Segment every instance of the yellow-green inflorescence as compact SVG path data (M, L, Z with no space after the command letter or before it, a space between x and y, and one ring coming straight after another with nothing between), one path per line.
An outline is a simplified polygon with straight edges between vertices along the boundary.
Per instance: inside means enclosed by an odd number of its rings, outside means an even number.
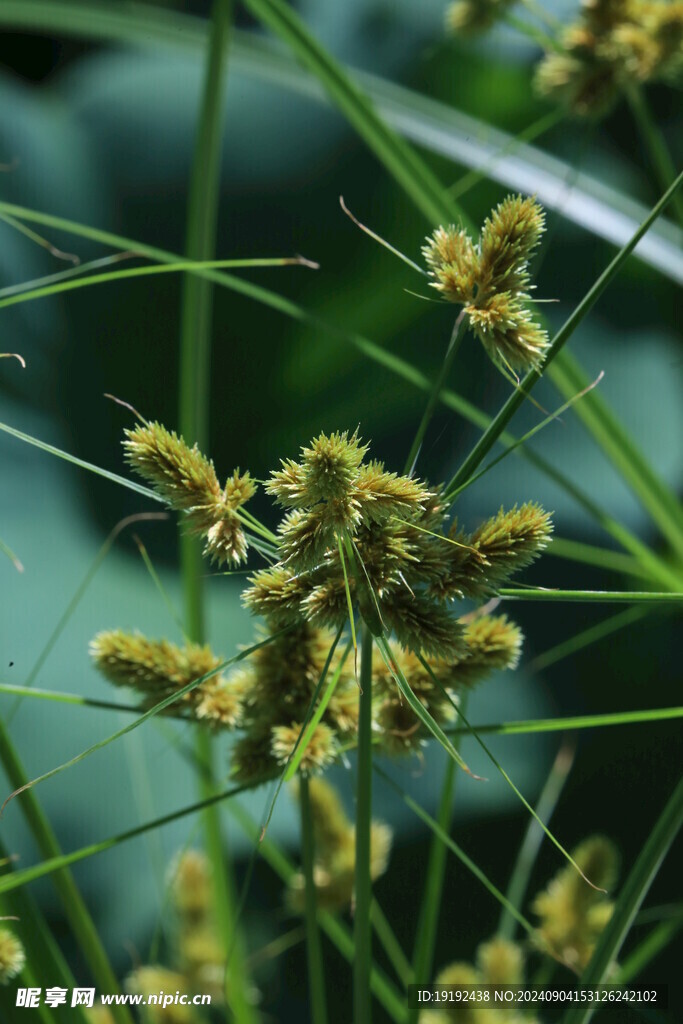
M511 195L502 201L485 221L476 245L466 230L454 226L440 227L427 239L422 251L434 286L445 299L463 306L471 327L496 365L509 369L524 371L541 368L549 344L547 333L536 321L531 310L529 262L545 229L545 214L539 203L533 198Z
M21 972L26 962L25 950L21 941L11 930L5 927L0 927L0 984L6 985Z
M539 92L563 104L578 116L603 114L626 87L660 80L674 84L680 82L683 71L683 3L678 0L584 0L578 19L562 32L560 37L561 51L549 51L538 67L536 81Z
M268 549L269 565L252 573L242 597L247 608L264 621L255 639L261 645L225 677L219 670L222 661L207 646L171 643L117 630L98 633L90 649L98 669L115 685L136 688L148 708L209 673L214 674L168 707L168 713L241 734L231 748L233 777L248 786L279 774L292 756L313 710L314 696L335 685L300 751L299 771L312 775L323 771L356 744L360 695L349 636L351 603L354 619L363 617L374 634L391 638L393 655L415 695L438 723L453 720L458 695L496 670L516 667L522 643L521 630L505 616L476 609L464 616L457 609L462 598L480 602L492 597L513 574L533 561L548 543L553 528L548 514L533 502L502 510L470 532L450 517L442 489L417 479L387 471L382 463L369 458L369 448L356 433L321 434L302 449L299 460L286 459L265 485L284 513L273 545ZM191 518L192 528L206 533L210 514L227 515L222 497L214 507L200 495L215 494L213 466L202 454L156 423L127 432L127 458L169 503ZM375 659L373 712L376 744L390 754L419 751L429 733L399 694L390 672ZM518 260L497 253L492 240L482 246L484 273L517 288L526 280ZM246 475L242 497L254 487Z
M570 864L558 872L545 889L536 896L531 908L540 920L535 936L535 944L540 951L549 954L578 973L588 964L597 940L613 914L614 904L604 893L587 886ZM592 836L581 843L572 853L572 857L587 877L602 889L612 890L616 881L618 868L618 854L613 844L603 836Z
M446 25L449 30L461 35L471 35L482 32L492 27L507 11L516 0L456 0L448 6L446 13Z
M313 778L309 784L309 796L313 829L315 855L314 878L318 906L330 909L345 909L353 904L355 867L355 828L346 815L336 790L324 780ZM370 871L373 881L383 874L387 867L391 846L392 834L388 825L374 820L371 825L371 860ZM289 881L288 900L291 907L298 912L304 912L304 874L296 873Z
M511 986L524 984L525 978L524 952L518 944L502 938L494 938L479 946L476 953L476 963L456 962L445 967L437 977L435 985L472 986ZM536 1017L499 1005L492 1007L482 1005L453 1002L442 1009L424 1011L420 1016L420 1024L536 1024Z

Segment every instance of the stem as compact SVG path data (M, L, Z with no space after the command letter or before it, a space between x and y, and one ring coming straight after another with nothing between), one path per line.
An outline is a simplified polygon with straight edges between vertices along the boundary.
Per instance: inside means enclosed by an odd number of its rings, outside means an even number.
M612 917L601 934L591 959L577 983L582 987L591 988L604 983L610 969L619 954L622 945L663 860L675 839L683 823L683 779L677 786L649 835L616 901ZM598 1006L587 1003L570 1007L563 1018L563 1024L588 1024Z
M400 944L389 922L376 899L373 899L371 909L371 918L374 931L387 956L397 976L404 987L413 982L414 978L413 969Z
M437 378L434 383L427 405L405 464L404 470L405 474L412 474L417 459L428 427L440 399L441 393L445 385L466 328L466 319L464 309L456 319L441 369Z
M536 820L532 818L529 823L522 843L519 850L506 895L510 904L521 911L534 865L545 833ZM559 751L538 801L536 813L544 824L548 826L574 761L575 745L565 742ZM507 907L503 907L499 922L498 935L511 941L515 938L516 922Z
M66 918L90 969L98 989L106 993L120 993L120 988L91 916L70 871L66 868L61 868L53 874L53 884L61 900ZM61 848L39 801L30 789L22 794L20 806L42 856L47 860L61 855ZM10 782L16 789L26 784L28 780L22 763L2 720L0 718L0 759ZM133 1024L131 1015L125 1006L112 1006L112 1013L117 1024Z
M214 256L220 179L221 128L223 116L228 44L231 25L232 0L215 0L212 12L202 98L190 180L185 251L190 260L208 260ZM181 308L179 421L181 432L189 444L196 442L203 451L208 447L212 310L213 285L209 280L188 274L183 281ZM242 941L234 932L236 925L234 884L224 850L218 808L212 804L204 811L205 847L212 864L217 917L226 952L230 949L230 1007L237 1023L253 1021L254 1016L248 997L249 986ZM185 609L186 632L194 642L201 643L205 633L203 568L200 548L195 538L180 534L180 557ZM212 740L204 730L198 729L196 745L200 797L207 797L215 789Z
M305 908L306 942L309 990L311 1005L311 1024L326 1024L327 1016L324 970L320 935L317 918L317 899L314 876L314 836L311 809L308 777L302 773L300 780L302 862L305 885Z
M413 961L415 978L430 983L434 963L434 956L438 923L440 914L441 899L447 859L447 847L435 832L432 838L421 910L418 926ZM443 781L440 801L436 819L439 827L445 834L450 832L453 810L453 800L456 783L456 762L449 757ZM459 753L462 737L461 733L453 744ZM411 1010L410 1023L417 1022L417 1013ZM462 706L466 709L467 695L462 697Z
M431 983L434 961L434 955L441 904L441 899L448 849L435 832L432 838L413 958L413 976L426 984ZM444 832L450 832L456 777L456 765L452 759L448 758L445 771L437 817L437 823ZM419 1010L410 1010L409 1024L416 1024L419 1016Z
M626 89L626 95L633 117L646 148L657 179L658 187L662 190L666 190L676 178L676 169L664 137L653 116L643 90L640 86L635 84ZM679 225L683 227L683 198L678 193L673 200L673 206Z
M358 736L358 767L356 819L355 905L354 938L355 953L354 966L354 1024L371 1024L372 1018L370 979L372 959L371 905L372 901L371 862L372 747L372 666L373 638L368 626L363 623L360 676L360 702Z
M469 479L504 431L512 417L541 378L550 364L614 278L638 243L675 195L683 180L682 172L656 204L628 242L622 247L556 334L549 349L542 369L529 371L489 425L446 488L446 496L457 489Z

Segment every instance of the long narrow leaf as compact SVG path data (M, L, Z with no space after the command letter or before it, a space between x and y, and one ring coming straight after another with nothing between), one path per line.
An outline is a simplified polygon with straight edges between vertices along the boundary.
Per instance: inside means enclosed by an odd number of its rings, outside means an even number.
M677 786L645 842L616 900L612 916L600 936L590 961L579 979L579 986L587 988L592 988L606 981L611 967L619 954L621 947L662 862L683 824L683 779ZM589 1003L573 1005L563 1016L563 1024L588 1024L597 1008Z
M159 714L193 690L229 667L243 660L259 649L271 643L286 630L282 630L241 651L215 668L180 688L156 704L134 721L106 738L97 742L69 760L19 787L5 800L0 811L0 816L10 801L27 790L77 764L89 756L134 730L154 716Z
M683 171L656 204L631 238L619 251L553 338L541 371L531 370L523 379L519 387L512 394L482 436L448 485L447 493L455 491L469 479L533 388L616 275L639 241L644 236L672 199L683 180Z

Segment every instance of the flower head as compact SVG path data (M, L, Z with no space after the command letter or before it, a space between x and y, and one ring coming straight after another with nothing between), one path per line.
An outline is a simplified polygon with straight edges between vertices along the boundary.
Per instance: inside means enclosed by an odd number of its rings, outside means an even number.
M206 458L195 445L190 448L183 438L153 421L126 431L124 446L127 462L147 480L172 508L185 513L185 524L189 531L203 537L206 543L205 553L220 564L226 562L238 563L246 558L247 539L236 513L241 506L252 497L256 489L248 473L242 475L236 469L222 490L212 462Z
M22 943L13 932L3 926L0 930L0 984L6 984L19 974L25 965L26 959L25 951Z
M436 229L422 250L434 286L447 300L463 305L471 326L494 363L508 368L524 370L541 367L548 345L547 333L536 323L528 306L530 285L529 262L545 229L545 213L535 199L512 195L502 201L485 221L476 247L466 232L453 227Z
M513 4L514 0L457 0L451 3L446 12L446 25L451 31L465 35L473 34L485 31L493 26L497 20L503 16L507 8Z
M535 899L532 906L540 921L535 938L536 946L576 970L581 970L589 961L598 938L611 916L614 904L601 892L588 886L571 865L561 870ZM583 841L571 854L585 875L593 880L594 884L605 889L613 887L617 875L618 859L616 849L610 841L601 836L595 836Z

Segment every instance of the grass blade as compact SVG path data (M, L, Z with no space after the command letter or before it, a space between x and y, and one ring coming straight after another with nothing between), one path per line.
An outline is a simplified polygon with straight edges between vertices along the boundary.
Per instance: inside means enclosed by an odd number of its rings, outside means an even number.
M309 792L309 781L307 775L301 775L299 794L301 812L301 837L302 863L305 886L305 909L306 943L309 991L311 1006L311 1024L326 1024L327 1017L324 966L317 917L317 896L314 875L314 835Z
M209 807L238 795L257 785L252 782L247 785L237 786L226 789L185 807L147 822L108 838L88 845L66 854L62 853L47 857L38 864L16 871L9 875L0 876L0 894L9 893L40 878L56 873L60 873L73 864L106 851L140 836L202 811ZM102 989L108 992L116 989Z
M414 976L412 967L377 900L373 897L370 915L374 931L386 954L392 966L397 977L404 988L413 981Z
M517 856L506 893L509 903L519 909L523 906L531 875L542 841L544 833L537 820L531 818ZM536 810L537 819L547 826L551 818L573 765L576 749L575 744L566 742L560 748L539 798ZM515 936L515 920L506 908L502 909L497 933L502 937L512 941Z
M390 173L410 196L429 222L435 225L443 221L468 220L441 184L408 144L389 128L363 92L346 71L312 36L301 19L281 0L245 0L245 6L265 25L284 41L300 61L320 81L330 98Z
M93 286L150 276L201 270L212 270L257 267L269 267L293 265L305 266L313 268L318 265L301 257L261 259L189 260L176 263L158 264L80 277L34 288L30 288L13 295L0 299L0 309L30 301Z
M24 572L24 566L9 546L0 539L0 553L4 554L12 563L18 572Z
M647 614L648 609L641 606L634 606L624 611L612 616L593 626L558 644L534 658L528 667L531 672L541 671L584 648L638 621Z
M406 804L430 829L479 881L502 906L508 907L509 911L521 926L531 935L534 931L533 927L527 920L516 908L511 905L505 896L488 878L485 874L452 839L431 816L382 769L376 764L374 769L386 783L398 793Z
M69 760L32 780L24 783L12 792L0 809L1 816L10 801L40 783L79 763L87 757L134 730L146 721L164 710L202 684L231 666L243 660L259 649L269 644L285 631L281 631L241 651L209 672L185 685L156 704L131 723L102 740L97 742Z
M609 571L646 579L651 579L651 575L648 569L641 565L636 558L622 553L573 540L554 536L551 544L544 554L605 569Z
M581 172L569 194L565 188L570 167L554 156L520 142L528 141L538 130L534 125L515 138L446 104L370 74L348 70L348 74L370 98L379 115L395 131L424 150L473 169L478 177L487 177L508 189L536 195L545 207L614 244L623 245L646 214L642 206L601 181ZM206 51L207 20L138 2L121 11L109 4L78 0L4 0L0 7L0 24L10 27L53 31L57 34L126 43L141 48L167 49L200 55ZM269 84L315 100L327 100L327 95L313 75L307 73L288 55L251 31L234 31L231 60L236 69ZM669 225L661 225L640 243L635 254L673 280L683 281L683 266L678 239ZM461 189L452 193L457 200Z
M639 591L634 592L610 591L574 591L554 589L534 588L501 588L497 594L506 600L611 603L679 603L683 600L683 593Z
M466 727L495 767L530 814L533 819L558 850L575 869L580 876L593 888L599 891L604 891L594 884L584 873L570 854L549 829L533 807L526 799L497 759L481 738L477 731L471 726L462 709L452 698L433 671L430 665L422 656L418 655L419 659L435 684L449 701Z
M389 1015L398 1024L405 1024L407 1017L405 1001L392 983L374 963L371 967L371 988L373 993ZM340 921L330 912L318 910L318 921L321 928L349 963L354 963L354 944L352 935L347 925ZM283 883L287 884L296 872L294 865L275 843L268 837L261 841L259 849L264 859ZM228 809L250 840L258 831L258 827L242 804L234 803L228 805Z
M625 985L637 978L647 965L674 940L683 927L683 914L662 922L650 932L648 936L633 950L626 960L620 967L617 977L617 982Z
M683 824L683 779L677 786L645 842L630 873L627 878L615 903L613 914L600 936L591 959L577 983L583 987L594 987L606 981L611 966L617 957L623 943L664 858ZM590 1003L573 1005L565 1014L561 1024L585 1024L592 1019L595 1008Z
M446 751L455 763L464 771L478 781L484 781L472 772L446 734L419 700L412 691L385 638L377 637L376 642L385 663L405 700L420 720Z
M683 561L683 509L676 496L661 479L600 394L592 391L573 410L611 461L674 550ZM585 375L569 351L564 351L550 369L549 376L553 383L564 396L571 394L578 383L581 388Z
M296 321L305 323L315 331L322 331L352 345L361 353L413 385L428 392L433 385L422 372L406 361L360 335L335 327L284 297L252 283L219 271L195 270L196 274L264 305ZM678 589L680 582L670 568L623 526L597 506L595 502L554 466L531 450L521 446L519 453L570 495L623 546L642 562L663 585ZM0 210L9 209L18 216L121 249L134 249L141 254L162 262L178 262L182 256L117 235L23 207L0 202ZM494 422L486 413L451 391L443 390L441 402L486 431ZM497 440L512 444L516 438L504 431ZM154 493L132 482L125 484L149 496ZM115 481L121 483L124 479L110 475ZM80 463L91 469L90 464Z
M502 433L514 414L562 348L611 282L637 244L672 199L683 180L683 171L653 208L628 242L622 247L554 337L548 351L542 372L531 370L523 379L519 388L513 392L448 485L447 492L455 491L468 480Z
M76 938L97 985L101 991L114 994L121 990L95 925L73 877L64 864L58 864L53 884L62 904L65 917L73 934ZM60 859L61 853L58 841L44 812L34 793L30 790L20 807L41 854L45 859ZM4 722L0 716L0 760L11 784L20 789L27 781L26 773ZM122 1005L113 1008L116 1024L133 1024L132 1017L127 1008ZM0 892L11 891L7 879L16 882L23 872L15 872L8 876L0 877Z
M611 726L641 724L646 722L674 720L683 717L683 706L639 711L619 712L586 716L572 716L550 719L540 719L492 724L475 725L478 734L505 735L524 735L545 732L560 732L570 730ZM460 727L448 730L448 735L458 735L469 730Z
M367 625L363 624L361 645L360 698L358 730L358 743L355 842L355 887L353 988L354 1024L371 1024L372 1018L370 971L372 960L372 936L371 915L372 893L371 860L372 770L372 739L373 637Z

